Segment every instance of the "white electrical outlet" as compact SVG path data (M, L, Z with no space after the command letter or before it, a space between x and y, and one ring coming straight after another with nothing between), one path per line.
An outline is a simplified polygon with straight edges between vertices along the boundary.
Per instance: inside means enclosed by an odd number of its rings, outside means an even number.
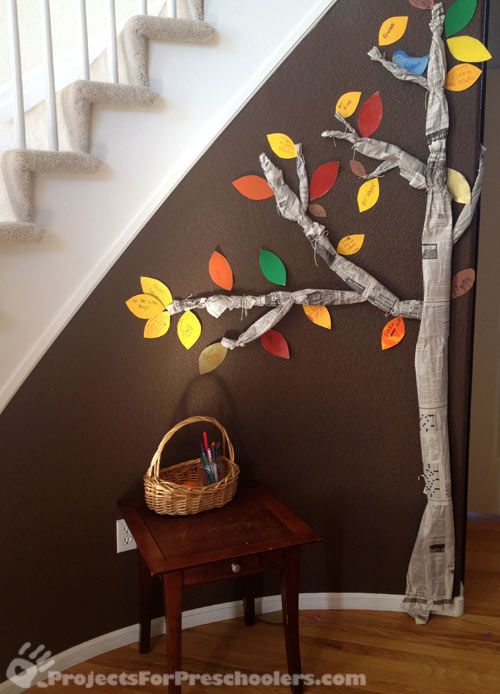
M136 549L137 545L124 519L116 520L116 539L117 553L119 553L131 550Z

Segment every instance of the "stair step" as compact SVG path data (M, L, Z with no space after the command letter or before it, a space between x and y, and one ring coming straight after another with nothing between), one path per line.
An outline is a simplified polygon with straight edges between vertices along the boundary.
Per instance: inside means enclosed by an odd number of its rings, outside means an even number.
M11 221L13 222L0 222L0 241L13 241L22 243L27 242L40 241L43 237L45 232L41 227L33 223Z
M1 165L9 198L18 221L33 223L33 175L40 172L91 174L95 173L101 164L100 160L88 154L68 151L24 150L15 149L5 152L2 157Z
M130 18L125 25L123 36L132 77L134 83L149 88L148 63L148 40L154 40L174 42L207 43L214 37L215 31L210 25L202 21L196 20L167 18L144 15L138 15Z
M67 118L71 146L80 152L89 153L91 148L90 134L91 134L92 105L102 103L108 103L143 107L152 105L159 96L152 90L147 87L92 81L77 80L64 89L62 93L62 102Z

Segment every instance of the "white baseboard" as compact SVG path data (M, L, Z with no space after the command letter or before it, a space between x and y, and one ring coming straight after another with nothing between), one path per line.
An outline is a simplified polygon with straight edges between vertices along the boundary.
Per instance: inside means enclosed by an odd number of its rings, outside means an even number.
M368 593L301 593L299 604L300 610L361 610L402 612L401 604L404 595ZM54 662L51 671L63 671L104 653L138 641L139 637L139 624L134 624L84 642L53 656ZM183 629L235 618L243 616L242 601L233 601L184 611L182 621ZM256 611L259 615L281 610L281 598L278 594L256 599ZM464 604L463 593L454 599L453 608L447 611L447 616L462 617ZM152 637L165 633L165 623L163 617L152 620ZM0 684L0 694L18 694L21 690L13 683L6 681ZM43 673L33 683L44 680Z

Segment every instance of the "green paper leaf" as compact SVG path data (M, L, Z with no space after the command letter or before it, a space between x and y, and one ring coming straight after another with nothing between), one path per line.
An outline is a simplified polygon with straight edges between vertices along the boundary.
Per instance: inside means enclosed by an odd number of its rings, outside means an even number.
M445 13L445 31L446 37L451 37L464 29L469 24L473 17L477 8L477 0L456 0Z
M260 249L259 262L261 270L265 277L271 282L278 285L285 286L286 284L286 269L281 259L274 253L264 249Z

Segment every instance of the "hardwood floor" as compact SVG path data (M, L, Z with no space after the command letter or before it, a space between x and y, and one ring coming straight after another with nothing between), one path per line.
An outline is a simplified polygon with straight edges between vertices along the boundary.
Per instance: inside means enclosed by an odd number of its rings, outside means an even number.
M460 619L433 617L426 626L417 626L406 614L362 611L302 612L300 622L303 671L320 676L325 673L364 673L367 684L361 687L307 687L306 692L322 692L336 689L353 690L376 694L487 694L500 693L500 520L472 518L469 523L465 597L466 614ZM226 673L238 670L244 673L286 671L284 644L281 625L260 621L253 627L245 627L242 620L232 620L194 628L183 632L183 668L190 672ZM104 673L121 672L134 673L144 669L161 674L165 668L165 643L163 637L154 640L151 654L139 655L136 644L114 650L67 671L73 673ZM210 689L222 692L247 691L277 693L290 691L287 686L258 686L245 687L214 687ZM145 687L122 687L127 692L164 692L162 687L149 685ZM48 691L63 692L82 691L83 686L51 686ZM194 694L206 691L209 687L200 684L182 689ZM95 686L94 691L115 692L119 687Z

